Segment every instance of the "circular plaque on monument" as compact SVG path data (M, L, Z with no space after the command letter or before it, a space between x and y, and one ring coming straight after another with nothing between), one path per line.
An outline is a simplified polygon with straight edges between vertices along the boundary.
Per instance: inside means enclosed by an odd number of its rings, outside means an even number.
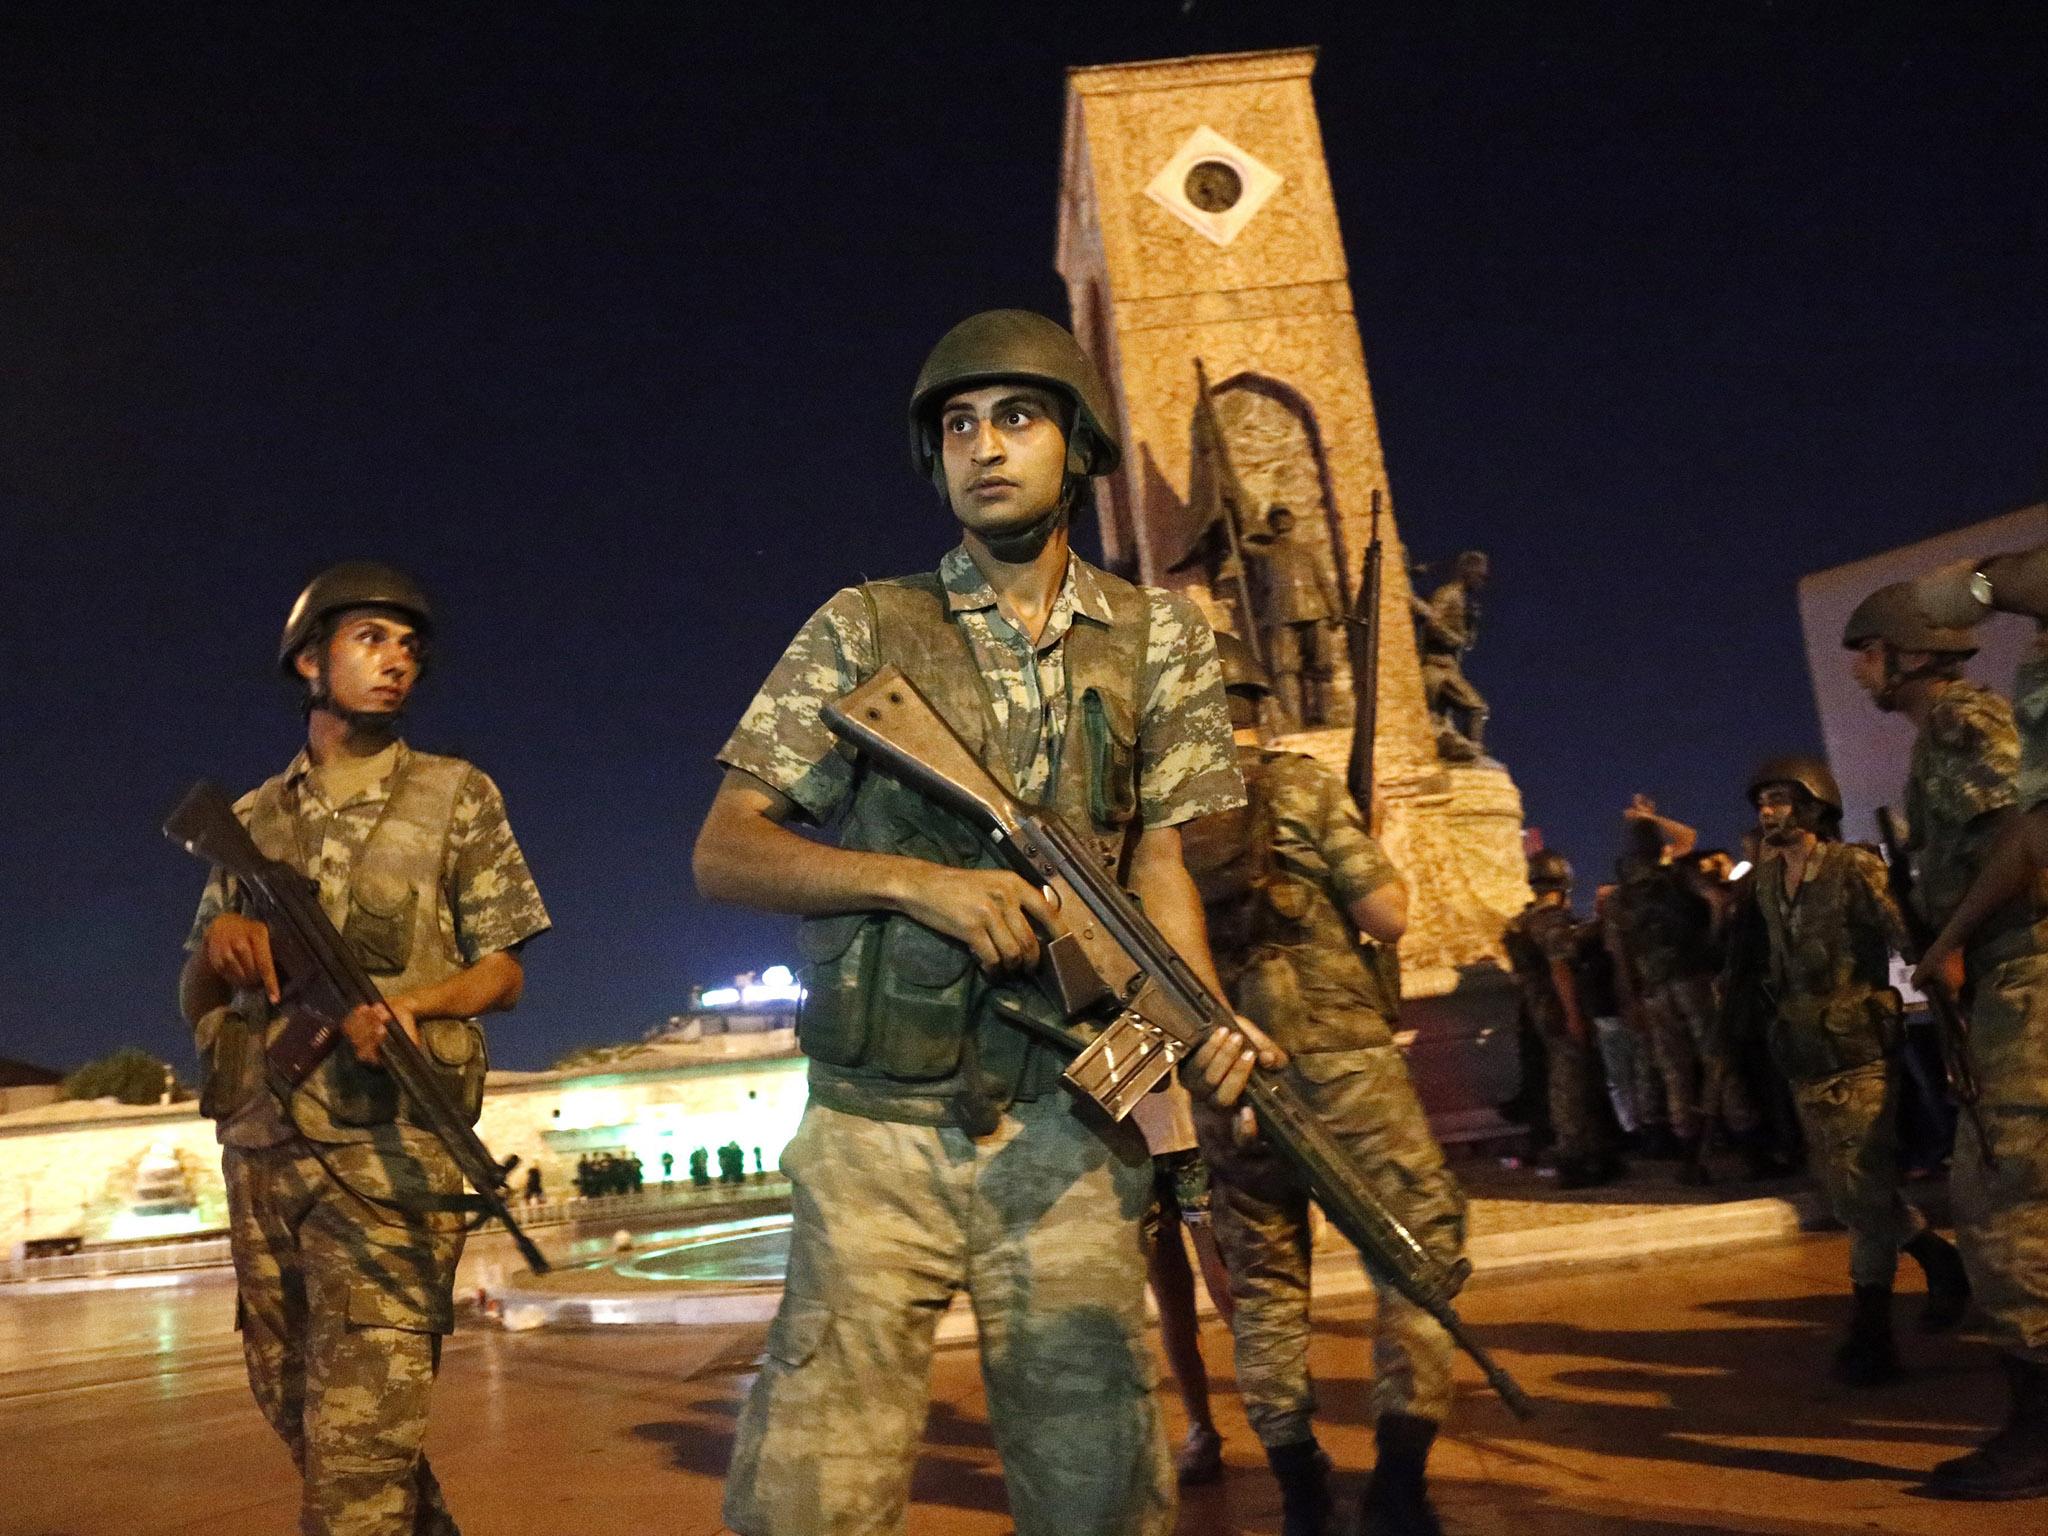
M1184 191L1188 202L1203 212L1220 213L1228 210L1238 202L1243 192L1243 180L1237 168L1220 159L1204 159L1191 166L1185 178Z

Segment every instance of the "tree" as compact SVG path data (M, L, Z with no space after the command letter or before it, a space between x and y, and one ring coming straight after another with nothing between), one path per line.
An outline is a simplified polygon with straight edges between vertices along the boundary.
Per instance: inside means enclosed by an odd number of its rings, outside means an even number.
M160 1102L169 1083L174 1101L190 1100L192 1092L174 1079L170 1065L138 1047L128 1046L70 1072L61 1085L61 1096L73 1100L112 1098L128 1104L152 1104Z

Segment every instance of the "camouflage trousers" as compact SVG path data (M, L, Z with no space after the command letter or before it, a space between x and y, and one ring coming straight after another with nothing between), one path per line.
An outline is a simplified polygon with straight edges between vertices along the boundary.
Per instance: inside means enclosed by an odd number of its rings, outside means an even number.
M934 1328L956 1292L967 1291L977 1320L988 1410L1018 1536L1162 1536L1173 1527L1176 1496L1155 1394L1159 1374L1148 1342L1141 1221L1153 1197L1154 1165L1135 1126L1100 1127L1063 1093L1011 1106L992 1135L975 1141L963 1131L865 1119L811 1103L781 1162L792 1183L793 1232L784 1297L768 1337L767 1357L741 1415L726 1483L724 1519L739 1536L866 1536L904 1531L912 1468L927 1417Z
M1968 1115L1960 1119L1951 1176L1958 1239L1976 1299L2003 1349L2048 1366L2048 955L2030 954L1994 966L1978 981L1971 1010L1970 1056L1980 1092L1979 1110L1997 1167L1989 1169Z
M1596 1044L1575 1038L1564 1028L1546 1031L1548 1104L1556 1159L1560 1162L1582 1162L1608 1154L1612 1148L1601 1100L1604 1089L1602 1059Z
M1263 1445L1274 1448L1310 1439L1315 1400L1308 1367L1311 1237L1309 1195L1299 1175L1269 1144L1235 1145L1228 1115L1197 1105L1197 1124L1204 1156L1212 1168L1212 1225L1231 1278L1237 1374L1247 1417ZM1450 1263L1463 1252L1465 1200L1427 1125L1398 1048L1391 1045L1295 1056L1289 1072L1308 1105L1344 1146L1379 1197L1435 1258ZM1373 1343L1373 1414L1398 1412L1441 1421L1450 1407L1453 1344L1439 1324L1389 1287L1376 1283L1379 1305Z
M1688 1140L1700 1134L1703 1116L1713 1116L1725 1130L1743 1136L1754 1130L1759 1119L1721 1033L1712 979L1705 976L1681 977L1643 989L1641 1004L1652 1053L1663 1086L1668 1120L1675 1135Z
M1793 1086L1792 1090L1814 1177L1829 1200L1832 1212L1850 1232L1850 1276L1854 1285L1892 1285L1900 1249L1926 1226L1924 1218L1901 1196L1897 1126L1898 1071L1894 1065L1883 1061Z
M251 1391L303 1475L300 1531L306 1536L453 1536L457 1531L422 1449L442 1338L453 1326L453 1278L463 1241L461 1225L448 1216L413 1218L363 1197L454 1191L460 1177L444 1157L397 1133L389 1142L313 1147L298 1138L270 1148L225 1147L223 1166L238 1287L237 1314Z

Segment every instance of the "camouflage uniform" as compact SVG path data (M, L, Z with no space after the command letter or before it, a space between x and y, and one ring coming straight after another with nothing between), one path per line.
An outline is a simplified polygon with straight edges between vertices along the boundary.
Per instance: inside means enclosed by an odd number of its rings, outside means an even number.
M421 1448L442 1336L453 1328L452 1280L464 1239L460 1213L440 1208L462 1192L461 1175L436 1139L396 1114L387 1075L359 1065L344 1043L286 1104L264 1085L256 1049L269 1010L260 994L246 990L199 1021L198 1042L207 1077L202 1106L218 1119L238 1287L237 1315L252 1392L304 1476L301 1530L326 1536L373 1536L456 1531ZM263 850L307 874L328 913L388 996L514 948L549 925L494 783L468 764L398 748L391 775L340 805L328 804L305 755L235 806ZM475 1106L485 1070L481 1032L470 1020L420 1020L429 1056ZM234 881L216 871L204 891L187 946L196 949L216 916L239 907ZM442 785L441 813L418 816L420 785ZM406 864L425 873L411 889L384 880Z
M1135 1126L1104 1127L1057 1087L1059 1060L1007 1026L915 1033L946 987L984 987L959 945L904 920L887 921L871 995L893 1012L869 1012L859 1050L828 1027L845 1005L815 983L805 1011L812 1101L782 1163L793 1183L794 1232L786 1287L763 1368L740 1420L726 1488L725 1521L744 1536L901 1531L926 1404L933 1328L954 1292L967 1290L976 1310L991 1417L1018 1530L1028 1536L1166 1532L1174 1519L1173 1479L1153 1392L1157 1374L1147 1342L1141 1221L1152 1198L1153 1166ZM841 590L816 613L783 654L719 757L788 797L811 821L836 823L843 843L860 820L863 794L883 792L820 722L820 709L871 676L888 652L928 694L958 693L962 660L973 669L972 747L1025 800L1075 807L1101 829L1165 827L1242 802L1209 627L1184 599L1120 582L1074 557L1036 647L1007 621L965 547L955 547L930 577ZM1133 611L1145 634L1133 716L1084 680L1088 656L1126 627ZM814 972L861 948L869 913L807 924L803 942ZM972 851L949 843L944 817L903 801L920 856L966 864ZM934 616L903 643L888 616L924 590ZM994 988L1027 1006L1027 986ZM993 1130L970 1124L988 1109Z
M1629 965L1662 1084L1672 1131L1686 1141L1700 1134L1702 1109L1718 1109L1728 1130L1748 1134L1757 1121L1749 1096L1732 1064L1722 1035L1715 994L1710 936L1711 914L1704 899L1685 885L1681 872L1667 865L1636 869L1617 887L1612 899L1612 918ZM1718 1104L1702 1105L1702 1092L1718 1092Z
M1574 1037L1568 1026L1568 1016L1554 980L1552 966L1577 967L1582 936L1568 903L1533 900L1508 927L1504 937L1511 966L1529 1014L1544 1042L1547 1058L1548 1107L1559 1166L1596 1163L1613 1151L1601 1108L1602 1076L1596 1039ZM1590 1014L1582 1019L1589 1033L1595 1026Z
M1890 952L1903 944L1903 928L1891 900L1883 862L1867 848L1821 840L1808 853L1799 888L1788 893L1784 858L1765 858L1756 874L1756 900L1769 940L1769 975L1776 1006L1767 1028L1772 1057L1790 1083L1815 1175L1851 1236L1850 1269L1854 1284L1891 1286L1899 1251L1925 1227L1924 1219L1900 1196L1897 1129L1901 1003L1888 981Z
M2006 1352L2038 1364L2048 1364L2048 936L2038 918L2038 892L2033 909L1996 914L1974 934L1964 956L1972 990L1969 1052L1980 1093L1979 1109L1998 1167L1989 1170L1967 1116L1960 1125L1951 1179L1958 1235L1975 1296ZM2017 679L2018 715L2026 727L2024 753L2013 710L1996 694L1961 681L1944 689L1915 744L1907 790L1907 812L1918 877L1916 896L1929 920L1939 927L1960 900L1988 847L1996 814L2016 806L2021 779L2038 794L2041 762L2048 759L2048 670L2031 658Z
M1464 1200L1427 1125L1387 1021L1393 1007L1347 913L1351 905L1400 877L1367 831L1343 783L1307 756L1244 750L1253 808L1246 829L1254 870L1196 871L1210 911L1212 948L1235 1005L1291 1054L1289 1073L1307 1105L1346 1148L1382 1200L1442 1264L1456 1261L1464 1244ZM1298 1172L1266 1143L1237 1146L1228 1114L1198 1104L1197 1125L1214 1180L1213 1225L1232 1278L1237 1369L1248 1420L1269 1450L1308 1441L1315 1401L1308 1371L1310 1252L1309 1195ZM1378 1285L1373 1412L1441 1420L1450 1403L1451 1342L1437 1323L1386 1285Z

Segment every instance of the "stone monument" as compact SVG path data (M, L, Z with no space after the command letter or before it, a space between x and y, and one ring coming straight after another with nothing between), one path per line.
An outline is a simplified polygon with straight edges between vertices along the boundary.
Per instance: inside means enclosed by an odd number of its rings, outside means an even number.
M1188 591L1220 628L1287 649L1281 660L1295 671L1292 733L1280 740L1344 770L1354 694L1341 625L1320 628L1318 590L1350 607L1358 587L1375 491L1393 508L1311 87L1312 49L1081 67L1068 74L1057 264L1068 288L1077 333L1116 391L1126 449L1123 468L1098 491L1101 538L1109 564L1138 580ZM1389 516L1380 607L1374 822L1415 893L1411 925L1401 949L1408 998L1495 989L1506 922L1528 901L1519 791L1497 761L1446 762L1426 705L1405 550Z

